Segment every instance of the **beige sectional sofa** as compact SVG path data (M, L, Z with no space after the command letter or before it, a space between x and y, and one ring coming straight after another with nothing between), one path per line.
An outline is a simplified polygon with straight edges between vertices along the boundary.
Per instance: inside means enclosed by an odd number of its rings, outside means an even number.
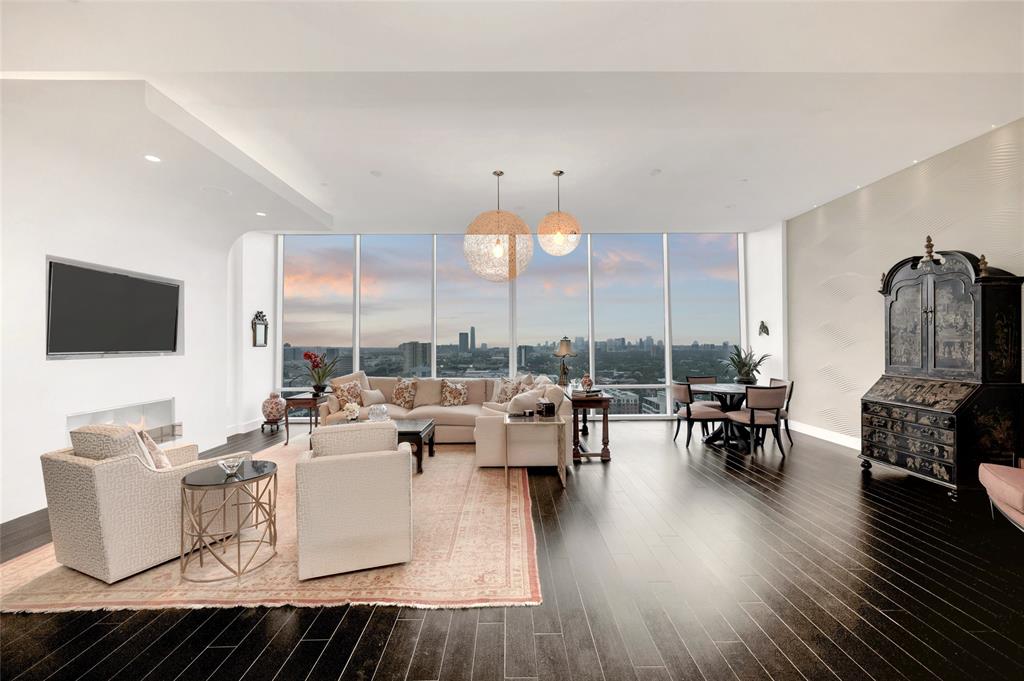
M409 409L390 403L398 379L393 377L367 377L362 371L351 375L332 379L331 386L355 380L365 381L364 388L374 390L380 390L385 398L389 415L395 419L435 419L435 443L473 443L476 418L484 414L484 403L489 401L493 395L496 380L488 378L466 378L450 379L467 384L467 405L446 407L440 405L441 379L418 378L416 395L413 408ZM320 423L325 426L346 423L346 417L338 408L338 403L329 398L328 403L320 404ZM366 420L369 408L365 406L360 409L360 420Z

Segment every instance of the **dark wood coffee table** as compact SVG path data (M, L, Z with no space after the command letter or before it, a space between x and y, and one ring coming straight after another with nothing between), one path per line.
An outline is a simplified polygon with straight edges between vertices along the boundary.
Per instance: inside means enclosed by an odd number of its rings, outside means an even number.
M398 429L398 443L407 442L412 446L417 463L417 473L423 473L423 450L425 443L428 448L429 456L433 457L435 453L435 419L393 419Z

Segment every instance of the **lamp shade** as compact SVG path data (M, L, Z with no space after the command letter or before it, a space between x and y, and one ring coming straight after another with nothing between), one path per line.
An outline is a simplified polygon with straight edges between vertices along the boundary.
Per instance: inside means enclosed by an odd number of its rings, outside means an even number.
M479 276L487 280L497 282L509 281L525 271L533 255L533 241L529 229L524 221L515 214L507 211L495 210L480 213L468 227L464 237L464 255L471 269Z
M581 228L575 217L569 213L560 211L555 211L547 214L542 220L538 227L538 240L542 249L549 254L556 256L561 256L569 254L577 247L581 240Z
M572 350L572 342L567 336L560 339L558 348L554 354L557 357L571 357L576 355Z

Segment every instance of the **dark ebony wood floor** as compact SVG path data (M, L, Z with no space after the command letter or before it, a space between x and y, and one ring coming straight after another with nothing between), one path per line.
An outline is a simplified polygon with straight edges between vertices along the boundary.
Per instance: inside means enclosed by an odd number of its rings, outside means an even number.
M865 480L851 452L800 435L784 462L771 447L752 458L672 444L667 423L612 423L613 462L579 465L564 492L551 474L530 475L544 603L540 607L435 611L364 607L133 611L2 616L2 679L489 679L518 678L590 680L745 679L1024 679L1024 535L1001 519L991 521L983 496L969 494L952 504L942 488L896 473L877 472Z

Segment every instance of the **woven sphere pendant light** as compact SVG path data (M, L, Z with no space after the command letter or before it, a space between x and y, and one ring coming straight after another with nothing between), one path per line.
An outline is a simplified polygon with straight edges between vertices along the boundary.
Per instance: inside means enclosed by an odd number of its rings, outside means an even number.
M500 209L500 178L504 173L499 170L493 172L499 183L498 209L479 214L467 228L464 238L464 255L470 267L478 276L489 281L502 282L513 279L526 270L533 253L532 236L526 223L516 214Z
M574 216L560 210L560 178L565 172L556 169L553 174L557 178L558 186L558 201L557 210L549 213L543 218L538 227L538 240L542 249L549 254L556 256L563 256L569 254L577 247L581 240L581 227Z

